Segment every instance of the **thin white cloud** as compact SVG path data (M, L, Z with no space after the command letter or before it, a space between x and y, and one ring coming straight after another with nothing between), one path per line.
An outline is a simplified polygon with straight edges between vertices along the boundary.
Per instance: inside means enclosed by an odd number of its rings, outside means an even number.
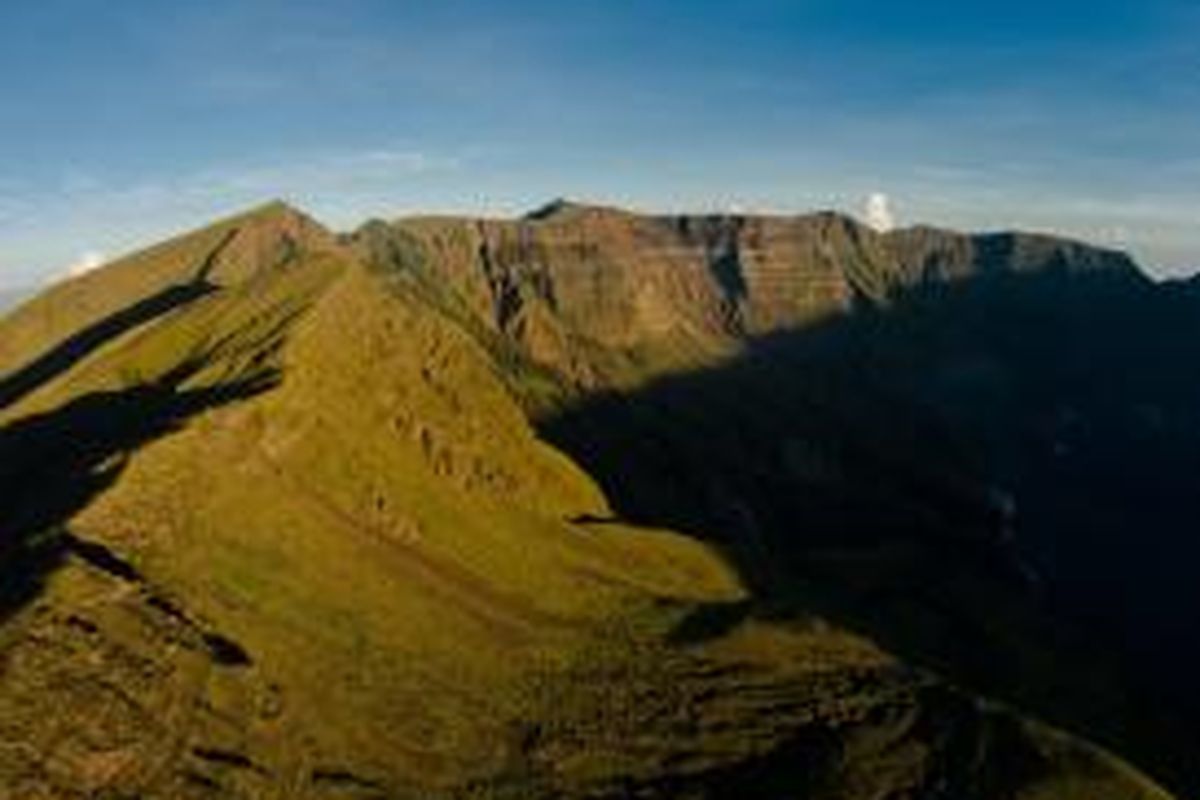
M90 250L81 254L67 269L67 275L70 277L78 277L94 270L105 264L105 258L103 254L97 251Z

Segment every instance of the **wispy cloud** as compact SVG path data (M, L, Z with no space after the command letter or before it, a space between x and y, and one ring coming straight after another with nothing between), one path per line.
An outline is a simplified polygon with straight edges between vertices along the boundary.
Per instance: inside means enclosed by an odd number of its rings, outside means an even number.
M252 200L268 196L316 195L333 190L356 192L386 186L415 177L457 170L462 166L462 159L456 156L436 155L414 149L394 148L376 149L346 152L302 154L283 159L206 170L176 179L136 186L127 191L133 195L150 191L164 192L175 196L200 200L215 199Z

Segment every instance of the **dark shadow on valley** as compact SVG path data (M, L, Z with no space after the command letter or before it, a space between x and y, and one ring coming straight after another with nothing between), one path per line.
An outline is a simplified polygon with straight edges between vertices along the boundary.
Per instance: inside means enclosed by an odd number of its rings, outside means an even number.
M0 430L0 622L38 596L48 575L73 553L93 562L96 556L64 529L66 521L118 478L128 455L140 446L178 428L189 416L254 395L275 385L279 377L273 373L263 373L211 387L184 389L181 385L203 365L199 362L184 364L153 383L120 390L88 394L49 412L22 418Z
M784 618L816 614L868 635L904 659L1112 748L1188 796L1199 796L1196 670L1200 663L1200 605L1193 581L1200 545L1194 533L1200 485L1200 299L1125 271L1073 271L1053 263L1035 273L993 272L968 281L923 283L812 326L751 339L740 356L718 367L662 379L631 393L593 396L539 423L542 436L568 453L600 482L619 518L676 529L715 545L735 564L755 595L754 609L702 609L680 636L694 639L726 629L746 613Z

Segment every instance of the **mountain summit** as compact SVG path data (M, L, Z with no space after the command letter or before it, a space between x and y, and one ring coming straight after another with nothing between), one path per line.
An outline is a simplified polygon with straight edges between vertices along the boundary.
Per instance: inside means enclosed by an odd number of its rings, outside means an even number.
M1051 237L912 229L880 234L844 216L651 216L556 202L520 220L414 218L372 223L340 237L286 204L271 204L144 250L54 287L0 322L0 786L14 797L264 797L1161 798L1195 790L1196 725L1171 705L1186 669L1137 671L1103 650L1126 638L1148 660L1176 639L1136 627L1088 585L1142 536L1131 509L1153 501L1166 531L1186 483L1129 486L1116 481L1119 453L1156 454L1155 467L1192 465L1191 380L1172 381L1145 356L1173 344L1151 328L1131 336L1129 319L1190 319L1192 301L1151 283L1125 255ZM1152 558L1126 557L1125 568L1141 580L1174 544L1163 540ZM1139 610L1167 610L1177 571ZM1110 368L1142 375L1136 402ZM1163 617L1190 631L1194 614Z

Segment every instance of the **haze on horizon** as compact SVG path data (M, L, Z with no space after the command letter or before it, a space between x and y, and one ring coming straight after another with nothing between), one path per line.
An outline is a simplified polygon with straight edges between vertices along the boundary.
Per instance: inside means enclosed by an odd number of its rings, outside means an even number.
M99 4L78 0L6 3L0 17L0 287L35 284L262 200L282 196L336 227L410 212L520 213L558 195L647 209L803 211L833 207L867 217L867 204L898 225L923 222L967 229L1023 228L1055 232L1129 250L1155 275L1187 274L1200 263L1200 8L1180 0L1066 2L888 3L756 0L742 4L643 2L401 4L377 0L324 3L275 0Z

